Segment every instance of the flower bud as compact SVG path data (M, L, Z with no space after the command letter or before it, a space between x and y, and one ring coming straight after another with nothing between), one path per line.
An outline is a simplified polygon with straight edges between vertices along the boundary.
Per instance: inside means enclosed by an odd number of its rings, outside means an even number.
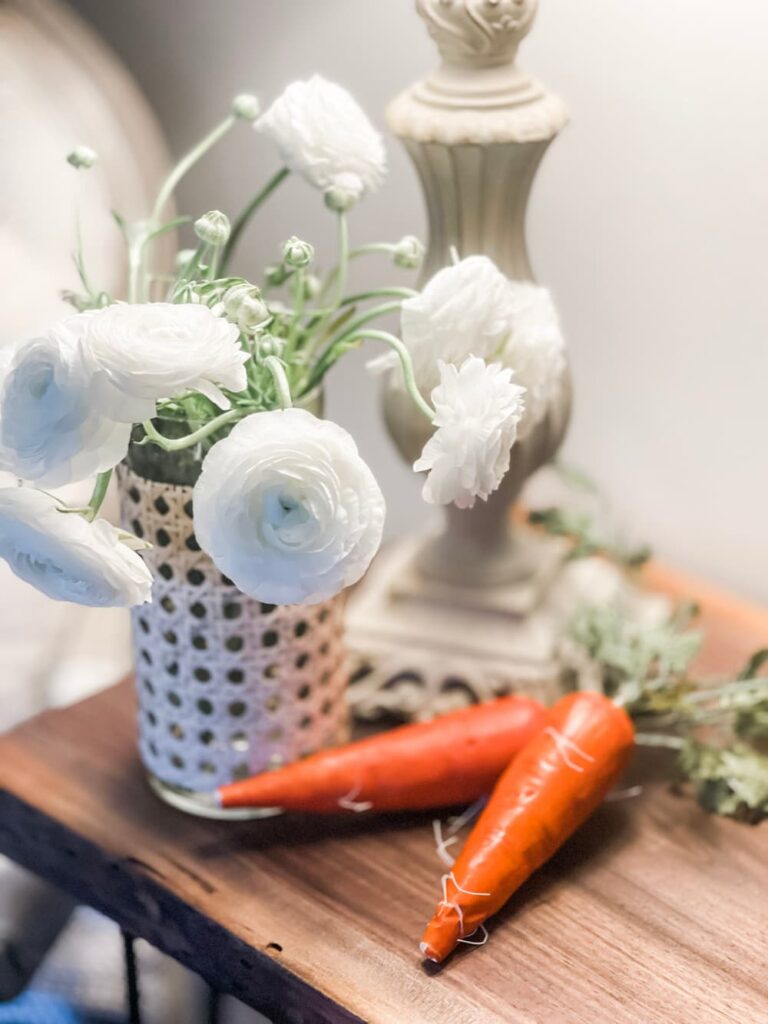
M272 287L278 287L284 283L290 275L289 270L282 264L273 264L265 267L265 282Z
M312 260L314 256L314 247L309 243L301 240L294 235L284 244L282 252L284 263L289 267L296 269L302 268L308 265Z
M241 93L234 98L232 106L232 112L236 117L246 121L255 121L260 112L260 104L258 99L255 95L248 93Z
M175 269L177 273L182 272L188 265L195 255L195 250L191 249L183 249L178 252L175 259Z
M320 293L322 287L322 283L319 277L313 274L309 274L305 276L303 284L304 284L303 292L305 300L311 300L316 298Z
M326 191L324 195L324 200L327 207L334 212L344 212L351 208L358 200L360 196L360 190L348 188L340 185L336 185Z
M395 246L393 252L393 259L396 266L405 269L415 269L419 267L422 261L425 250L423 243L416 237L412 235L406 235Z
M242 283L231 288L223 296L223 306L228 318L237 324L242 333L249 334L255 333L259 327L270 319L271 314L263 300L259 288Z
M208 212L195 221L194 226L195 233L200 240L211 245L218 246L224 245L229 238L231 230L229 218L219 210L214 210Z
M269 356L281 356L285 345L285 340L268 333L264 333L259 339L258 346L259 355L263 359Z
M98 154L91 148L84 145L80 145L70 152L66 158L68 163L76 169L90 169L98 160Z

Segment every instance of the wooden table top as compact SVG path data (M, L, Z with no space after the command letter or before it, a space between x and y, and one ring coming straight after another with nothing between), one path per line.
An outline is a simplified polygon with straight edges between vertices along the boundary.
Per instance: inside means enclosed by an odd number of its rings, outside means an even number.
M281 1024L365 1021L381 1024L763 1024L768 1021L768 826L753 828L705 815L690 798L671 793L656 754L633 766L630 781L645 784L640 797L607 803L492 923L490 942L480 950L464 947L440 969L421 964L417 944L438 896L441 865L436 856L429 814L371 820L316 821L293 816L246 824L200 821L164 806L148 790L137 758L131 685L124 683L67 710L48 711L0 739L0 851L67 890ZM768 613L652 567L654 585L702 599L709 638L701 665L718 671L732 669L768 638Z

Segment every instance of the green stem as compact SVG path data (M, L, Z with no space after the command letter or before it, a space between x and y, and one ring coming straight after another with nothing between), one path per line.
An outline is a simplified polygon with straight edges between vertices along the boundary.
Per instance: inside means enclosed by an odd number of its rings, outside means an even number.
M321 293L321 300L327 292L332 281L337 279L336 297L329 306L312 310L307 327L307 341L340 307L344 299L343 293L346 282L350 255L349 247L348 223L345 211L338 211L338 241L339 255L338 264L326 281Z
M203 140L181 159L168 175L159 192L152 212L151 221L154 226L158 223L163 210L179 183L188 172L215 144L223 138L239 119L235 115L231 114L215 127Z
M174 301L183 286L193 278L196 273L198 268L207 257L210 247L207 243L200 241L192 256L174 280L172 286L169 290L168 297L168 301Z
M350 251L349 258L352 259L370 254L383 253L392 253L398 247L393 243L389 243L383 242L381 243L369 243Z
M350 340L357 337L374 340L382 341L395 351L399 358L402 368L405 387L417 407L431 423L434 421L435 411L422 395L416 383L412 359L410 353L401 339L385 331L368 329L351 336Z
M144 243L146 235L137 233L136 237L131 240L128 247L129 280L128 287L128 303L137 303L140 299Z
M398 287L392 286L365 292L357 293L343 298L338 305L348 305L353 304L373 298L380 297L396 297L405 299L411 298L419 293L407 287Z
M297 268L292 282L294 297L294 310L285 349L286 362L294 349L300 332L301 322L304 313L305 297L305 271L301 268Z
M335 341L341 341L358 331L364 326L372 320L377 318L399 310L401 306L401 302L391 302L382 304L369 310L348 324Z
M346 214L342 209L338 214L339 222L339 261L327 277L319 294L319 300L327 301L326 297L331 290L336 288L336 297L330 305L324 308L315 310L315 314L320 317L329 316L338 309L344 299L344 287L346 283L349 264L352 254L349 250L349 235Z
M338 308L342 308L377 298L394 298L407 299L419 294L411 289L392 286L358 293L343 297L340 302ZM312 330L336 310L334 307L314 308L309 316L308 330Z
M285 409L291 408L293 404L288 380L283 364L279 358L273 355L271 355L264 359L263 365L271 373L275 386L280 408Z
M345 211L339 211L338 216L339 259L337 269L337 281L336 300L333 304L332 311L336 310L341 304L344 295L349 265L349 244L348 221Z
M762 699L768 699L768 677L757 677L749 680L740 680L724 683L716 688L696 690L687 695L687 700L697 703L712 700L719 700L733 696L737 697L741 694L753 694L756 688L764 687L766 693L756 695Z
M272 177L260 191L254 196L234 222L229 239L224 248L221 261L220 271L223 275L226 271L244 230L258 209L272 193L288 176L290 172L289 168L283 166Z
M396 249L396 245L392 243L370 243L350 250L348 254L348 260L350 261L369 254L386 253L391 254ZM340 267L336 266L329 274L323 286L321 294L326 295L334 285L338 276Z
M101 473L97 476L92 494L85 517L90 523L96 518L104 501L113 471L111 469Z
M645 746L681 750L685 745L685 740L680 737L662 734L640 733L636 733L635 738L635 743L640 746Z
M168 438L158 432L150 420L144 422L143 427L146 435L145 442L152 443L169 452L179 451L193 446L206 438L224 426L246 415L248 410L234 409L220 415L187 436L176 439Z
M401 363L405 387L416 406L432 424L436 412L421 394L416 383L412 360L406 345L398 338L386 331L368 329L344 336L343 347L352 347L356 341L371 340L382 341L395 351ZM320 358L305 389L305 394L317 386L325 373L335 361L334 354L339 345L338 338L326 350Z

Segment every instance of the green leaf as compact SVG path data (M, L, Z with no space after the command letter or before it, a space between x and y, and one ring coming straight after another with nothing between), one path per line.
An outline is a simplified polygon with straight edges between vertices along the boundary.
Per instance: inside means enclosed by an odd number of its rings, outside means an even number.
M177 217L170 221L160 226L149 234L145 240L145 244L152 241L165 234L178 228L191 221L191 216L185 215Z
M682 749L679 759L680 768L693 785L699 802L708 811L755 824L768 816L768 758L743 743L736 743L729 747L720 748L690 739Z
M129 242L129 237L128 226L124 218L116 211L112 209L111 215L126 242Z
M753 654L737 677L740 680L748 680L754 678L768 661L768 648L761 648Z

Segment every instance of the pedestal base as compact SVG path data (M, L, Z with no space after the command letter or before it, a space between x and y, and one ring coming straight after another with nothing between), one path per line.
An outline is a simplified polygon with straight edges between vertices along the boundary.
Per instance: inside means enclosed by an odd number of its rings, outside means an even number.
M649 623L665 621L672 609L667 598L644 593L630 584L621 570L600 558L566 561L567 542L531 535L529 542L541 545L538 571L532 579L511 585L481 588L450 586L425 579L414 567L425 538L409 538L381 552L363 584L351 596L347 611L347 636L353 655L353 680L348 696L356 718L368 721L387 714L407 720L421 720L469 704L520 691L550 704L563 692L558 648L570 621L583 605L621 602L632 616Z

